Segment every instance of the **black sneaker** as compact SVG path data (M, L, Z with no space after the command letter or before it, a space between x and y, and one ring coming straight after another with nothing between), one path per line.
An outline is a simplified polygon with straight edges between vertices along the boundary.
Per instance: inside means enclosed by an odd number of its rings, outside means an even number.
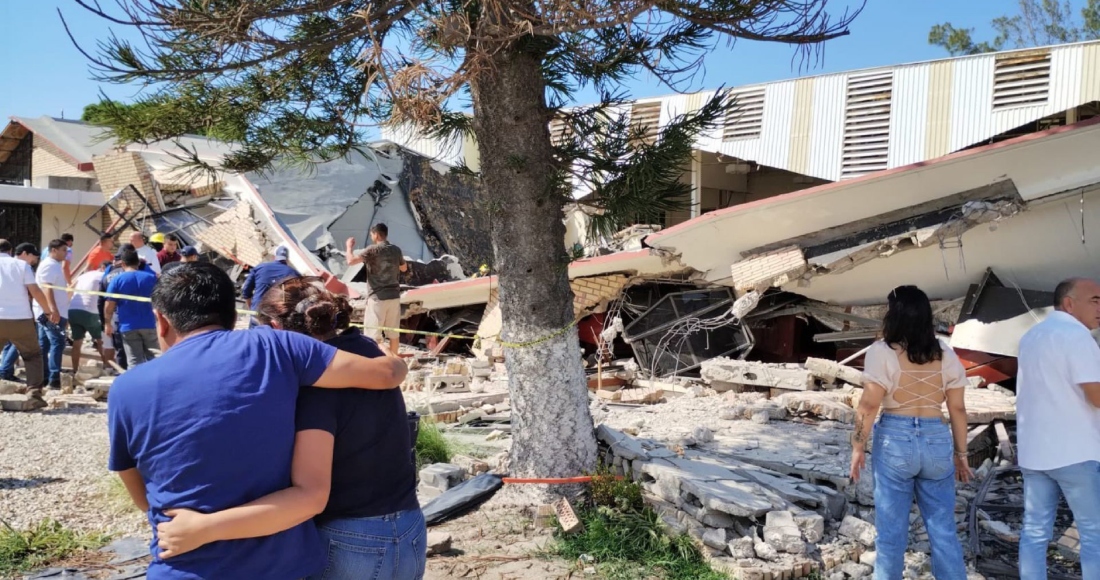
M55 380L57 381L51 381L47 384L49 389L57 390L61 389L61 384L60 380Z

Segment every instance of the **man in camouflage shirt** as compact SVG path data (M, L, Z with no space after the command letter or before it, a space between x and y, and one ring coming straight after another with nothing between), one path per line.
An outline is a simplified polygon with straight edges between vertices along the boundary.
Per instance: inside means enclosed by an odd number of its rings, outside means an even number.
M355 251L355 238L349 238L346 242L346 253L348 265L363 263L367 282L370 287L365 314L366 335L372 337L380 344L384 334L389 343L389 350L396 355L399 351L399 333L395 330L400 327L401 316L400 293L400 273L407 272L407 266L400 248L388 242L388 227L380 222L371 228L370 233L373 244L359 251Z

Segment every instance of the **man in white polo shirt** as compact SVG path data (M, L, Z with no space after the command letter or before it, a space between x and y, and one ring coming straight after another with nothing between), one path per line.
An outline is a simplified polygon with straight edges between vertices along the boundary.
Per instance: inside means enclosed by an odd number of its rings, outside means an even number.
M1080 537L1080 555L1083 579L1100 579L1100 348L1089 332L1100 327L1100 283L1085 279L1072 279L1060 283L1055 290L1055 311L1045 320L1028 331L1020 341L1017 384L1018 456L1024 479L1025 513L1020 545L1020 577L1029 580L1047 579L1047 553L1060 497L1064 495L1074 516Z
M33 311L38 321L38 336L40 348L45 359L48 387L56 389L61 389L62 359L66 345L66 334L70 300L67 289L67 281L64 271L64 264L68 247L64 240L54 239L47 246L48 257L39 263L35 278L39 287L49 289L45 293L46 301L59 316L58 321L44 319L43 314L51 310L44 310L36 305Z
M47 318L55 322L60 320L58 312L49 306L46 296L37 285L30 261L37 257L37 251L33 247L24 252L23 259L12 257L13 249L12 244L6 240L0 240L0 344L11 343L21 353L27 372L28 393L39 402L42 407L46 405L40 393L44 382L43 362L31 306L31 298L47 310Z

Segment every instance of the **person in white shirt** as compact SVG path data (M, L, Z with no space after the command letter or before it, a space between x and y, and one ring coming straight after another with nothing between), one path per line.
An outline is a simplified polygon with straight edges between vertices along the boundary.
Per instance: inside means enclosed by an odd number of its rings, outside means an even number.
M0 239L0 344L10 344L5 350L14 355L17 349L22 355L27 372L28 394L39 402L41 407L46 405L40 394L44 381L42 357L30 302L32 297L47 313L47 320L60 321L59 314L36 283L31 263L37 260L37 249L29 244L23 245L18 257L12 257L13 247L9 241ZM10 366L1 373L5 379L15 379ZM15 363L12 355L9 364Z
M48 244L48 257L40 262L35 277L37 284L50 291L45 292L46 300L52 311L57 313L60 318L56 322L45 316L42 308L35 304L34 313L38 320L38 339L41 350L46 360L46 377L48 385L52 388L61 388L62 359L66 345L66 334L69 306L69 298L64 270L64 263L68 248L67 244L62 239L55 239Z
M1100 579L1100 348L1089 332L1100 327L1100 283L1085 279L1071 279L1058 284L1054 294L1055 311L1023 336L1019 348L1017 386L1017 419L1018 461L1023 473L1025 512L1019 550L1020 577L1029 580L1047 579L1047 554L1060 497L1064 495L1073 514L1080 538L1080 557L1083 579Z
M145 244L145 236L140 232L133 232L130 237L130 241L137 251L139 257L149 265L158 277L161 272L161 265L157 256L157 251L153 248Z
M81 351L85 335L90 335L96 350L100 355L105 369L110 369L109 361L104 354L102 341L103 329L98 310L98 297L88 292L98 292L107 264L106 262L96 269L89 270L79 276L73 285L74 291L71 298L69 313L69 322L72 333L72 367L75 371L80 368Z

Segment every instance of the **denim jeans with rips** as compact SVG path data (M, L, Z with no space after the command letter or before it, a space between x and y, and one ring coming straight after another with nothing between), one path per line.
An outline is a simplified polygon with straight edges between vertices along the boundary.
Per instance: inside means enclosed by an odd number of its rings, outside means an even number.
M45 380L48 385L59 386L62 367L62 360L67 343L66 338L67 318L61 318L59 323L55 324L46 320L39 320L38 327L38 338L41 352L45 362Z
M1100 462L1089 461L1056 469L1042 471L1023 469L1025 512L1019 550L1020 577L1029 580L1044 580L1048 577L1047 568L1047 551L1053 536L1053 527L1061 496L1064 495L1073 514L1080 539L1080 557L1083 579L1100 579Z
M955 517L955 476L952 433L942 418L922 418L885 414L874 427L872 454L874 481L876 544L877 553L874 577L879 580L896 580L904 576L904 558L909 538L911 509L915 498L928 535L932 551L932 571L936 580L965 580L967 575Z
M427 535L425 520L421 509L415 509L377 517L335 519L317 526L327 550L327 563L324 572L318 576L313 576L311 580L423 580L426 565Z

